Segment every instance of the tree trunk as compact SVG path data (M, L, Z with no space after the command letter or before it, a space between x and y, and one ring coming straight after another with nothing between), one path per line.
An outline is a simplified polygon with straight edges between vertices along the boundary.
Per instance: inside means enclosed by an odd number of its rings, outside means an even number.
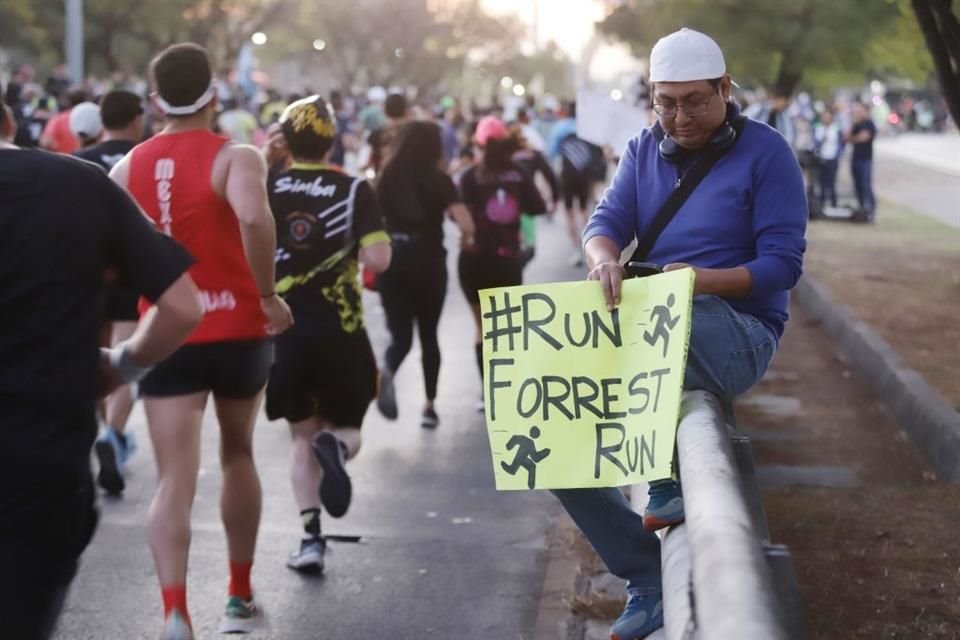
M954 122L960 124L960 73L958 69L960 65L960 60L952 59L947 43L950 38L949 31L942 30L932 7L932 3L938 0L911 0L912 6L927 45L931 53L939 81L950 112ZM947 11L948 7L941 7L940 11L948 18L956 19L951 10Z
M960 71L960 22L953 13L951 7L950 0L933 0L930 6L933 13L940 27L940 30L944 37L944 42L954 62L955 70Z
M773 87L773 94L791 97L802 79L802 72L793 70L788 67L789 61L785 58L780 65L777 78Z

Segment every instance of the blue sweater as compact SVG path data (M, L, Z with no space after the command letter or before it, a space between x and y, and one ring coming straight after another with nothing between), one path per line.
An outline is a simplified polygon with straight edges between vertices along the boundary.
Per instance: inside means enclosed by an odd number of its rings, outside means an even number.
M804 237L808 212L801 170L789 146L779 133L765 124L748 119L735 145L725 154L696 188L658 239L646 260L663 265L678 261L705 268L747 267L753 279L749 297L726 299L736 311L753 315L774 332L779 341L788 317L788 293L802 274L802 257L806 244ZM659 157L657 140L649 127L630 141L612 181L584 231L584 242L597 235L611 238L622 249L647 228L687 167L671 164Z

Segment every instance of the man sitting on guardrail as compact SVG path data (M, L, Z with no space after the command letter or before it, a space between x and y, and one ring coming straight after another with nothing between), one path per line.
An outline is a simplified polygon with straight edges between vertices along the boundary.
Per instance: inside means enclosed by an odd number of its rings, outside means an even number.
M609 309L620 304L621 284L626 272L620 262L621 251L637 236L639 259L662 265L665 271L691 267L695 272L693 319L684 389L705 390L727 400L745 392L761 378L774 356L788 316L788 292L801 276L807 208L801 171L790 148L781 135L767 125L744 118L730 97L731 83L719 45L703 33L684 28L659 40L650 54L650 77L658 121L630 141L612 182L584 232L584 247L590 271L588 279L599 280ZM683 521L682 499L678 483L669 480L653 484L645 516L635 513L617 488L558 490L554 492L612 573L626 580L629 599L624 612L611 629L611 640L637 640L663 625L659 540L651 530Z

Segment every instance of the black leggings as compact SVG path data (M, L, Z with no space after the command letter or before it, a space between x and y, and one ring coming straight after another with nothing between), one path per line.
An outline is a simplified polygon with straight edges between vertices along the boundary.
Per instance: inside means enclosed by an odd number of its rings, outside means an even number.
M436 397L441 357L437 335L438 326L447 288L447 273L444 255L426 255L411 248L396 250L390 268L379 277L378 285L391 337L391 343L386 352L386 365L391 372L396 372L411 349L413 336L413 325L416 320L422 353L422 365L427 399L432 401Z

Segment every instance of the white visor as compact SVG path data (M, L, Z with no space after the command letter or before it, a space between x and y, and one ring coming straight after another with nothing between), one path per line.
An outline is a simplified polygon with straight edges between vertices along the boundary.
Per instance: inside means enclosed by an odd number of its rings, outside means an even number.
M202 110L213 98L215 94L215 88L212 84L195 102L189 105L177 106L171 105L160 96L159 93L154 93L154 99L157 105L165 114L175 116L185 116L194 114Z

